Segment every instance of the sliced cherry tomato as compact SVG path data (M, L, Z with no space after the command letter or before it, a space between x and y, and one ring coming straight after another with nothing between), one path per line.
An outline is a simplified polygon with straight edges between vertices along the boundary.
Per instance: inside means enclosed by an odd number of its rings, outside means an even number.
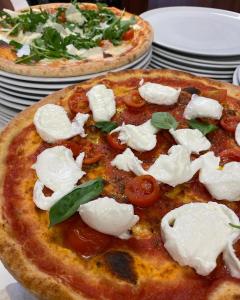
M90 111L88 99L86 95L86 91L82 88L79 88L79 86L73 94L72 94L68 100L68 104L71 111L71 112L76 113L80 112L83 113L87 113Z
M102 40L99 42L99 46L103 48L107 48L113 45L112 44L109 40Z
M82 145L74 141L64 141L60 143L62 145L71 150L73 154L74 159L75 158L79 155L82 150L83 152L83 148Z
M126 40L130 40L133 39L134 35L134 30L132 29L130 29L124 33L122 37L122 39L126 41Z
M118 138L118 133L111 133L113 134L108 134L107 136L107 140L108 142L111 146L112 147L117 150L122 151L126 149L126 145L125 144L121 144L121 142Z
M100 160L100 159L102 156L101 152L99 152L99 150L97 146L92 143L88 141L83 147L85 154L85 156L83 162L85 164L90 164L95 163Z
M68 223L64 231L64 242L66 246L72 249L81 255L90 256L96 255L101 253L107 250L111 243L112 238L110 236L97 231L91 228L83 222L78 215L78 218L74 217L72 221Z
M63 23L67 21L66 20L65 12L61 12L58 16L58 20Z
M223 89L206 89L208 90L204 90L201 94L202 96L214 99L220 102L225 102L227 95L227 90Z
M240 150L238 149L226 149L221 152L220 153L219 155L221 159L222 164L226 164L226 163L234 161L239 162L240 162Z
M144 175L142 176L138 176L134 178L128 182L125 188L125 194L130 202L135 205L141 207L148 207L150 206L160 199L160 189L159 185L155 179L155 178L149 175Z
M235 130L237 126L240 121L240 117L238 116L223 116L221 120L220 119L220 124L222 128L230 132L235 132Z
M143 107L145 104L145 102L141 97L138 91L134 90L128 93L128 94L123 96L122 99L126 105L132 108L138 108L136 109Z

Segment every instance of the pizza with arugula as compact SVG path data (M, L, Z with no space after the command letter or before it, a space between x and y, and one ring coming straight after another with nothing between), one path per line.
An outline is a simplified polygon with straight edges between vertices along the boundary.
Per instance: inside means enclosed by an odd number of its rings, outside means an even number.
M51 95L19 114L1 134L0 143L0 256L3 263L16 279L40 299L74 299L189 300L237 300L240 296L240 221L240 170L240 88L232 85L176 71L164 70L137 70L109 74L65 89Z
M30 76L58 77L73 76L95 73L116 68L132 62L146 53L151 45L152 39L152 30L149 24L139 17L113 7L107 7L102 4L96 4L86 3L79 4L75 1L70 4L63 3L34 6L27 10L16 12L5 9L0 12L0 69L9 72Z

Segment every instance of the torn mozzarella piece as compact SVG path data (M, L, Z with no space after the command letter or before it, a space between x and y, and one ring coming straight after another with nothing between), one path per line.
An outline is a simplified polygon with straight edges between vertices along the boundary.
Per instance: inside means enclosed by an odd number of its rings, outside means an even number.
M82 14L74 5L70 4L66 10L65 12L66 20L73 23L78 23L81 27L86 20L86 19Z
M220 158L215 156L213 152L209 152L199 157L202 161L202 165L199 176L199 181L204 184L208 191L214 198L218 200L239 201L240 199L240 162L230 162L226 164L222 167L219 166Z
M32 42L34 40L41 37L42 35L41 33L33 32L35 33L29 32L24 32L24 34L21 30L20 32L16 38L13 39L22 44L25 44L30 45Z
M88 49L77 49L74 45L70 44L66 46L67 50L67 51L70 55L74 55L79 56L83 58L94 59L102 59L103 57L103 51L101 47L96 47Z
M183 266L189 266L195 269L198 274L205 276L212 272L216 266L216 261L218 257L224 250L229 254L228 245L230 245L238 239L240 235L240 231L230 226L229 223L240 225L239 220L236 214L226 206L212 202L206 203L194 203L186 204L171 211L164 216L161 222L161 229L165 247L176 262ZM224 258L231 270L235 270L230 265L230 260L225 256ZM234 276L236 272L232 271L232 275Z
M126 144L131 148L140 152L153 150L152 149L156 146L157 141L156 134L159 130L152 125L150 120L148 120L148 121L138 126L132 125L131 124L125 125L124 123L120 126L113 130L111 133L118 132L120 132L118 138L120 140L122 144Z
M191 99L189 103L187 105L184 112L184 118L188 119L188 120L200 117L205 117L219 120L221 118L223 109L222 105L217 101L212 99L200 96L194 94Z
M116 167L121 170L126 171L130 171L137 175L138 176L142 175L146 175L147 173L142 167L142 161L137 158L131 150L132 149L127 148L123 153L119 154L111 161L111 165Z
M169 131L172 135L177 143L181 145L186 147L189 151L194 153L199 154L199 152L207 150L211 147L211 144L207 138L197 129L177 129L179 130L170 129Z
M190 156L190 152L183 146L179 145L175 145L170 148L167 155L161 154L154 163L147 171L149 175L153 176L156 180L174 187L179 184L181 184L190 180L196 172L201 168L201 162L198 158L191 162Z
M17 49L17 54L16 52L17 57L21 57L30 55L31 51L29 46L28 44L24 44L18 51Z
M240 145L240 123L238 123L238 124L235 131L235 138L236 142L238 145L239 147Z
M38 109L34 116L34 124L38 133L44 141L49 142L47 143L52 143L56 142L60 140L68 139L79 134L81 137L85 137L86 135L83 127L89 116L88 114L84 114L78 113L72 123L70 121L64 108L58 105L52 104L46 104Z
M129 204L118 203L116 200L108 197L103 197L89 202L80 206L79 213L83 221L92 228L100 232L118 237L121 239L126 239L130 238L129 230L138 222L139 218L137 215L134 215L133 205Z
M181 88L177 89L167 86L155 83L147 82L139 87L139 92L142 98L147 102L162 105L171 105L175 104L178 100L179 94L180 96Z
M89 102L89 106L93 114L93 118L95 122L102 121L110 121L110 120L116 112L116 108L115 97L112 89L108 89L105 85L101 84L99 84L90 89L87 93L87 95Z
M36 171L37 176L38 180L35 185L34 190L34 202L39 208L48 210L50 207L64 195L71 191L74 187L78 180L82 178L85 173L81 169L84 156L84 152L79 154L75 162L71 150L63 146L55 146L47 149L38 155L37 160L33 167ZM50 189L54 192L51 197L44 197L43 190L44 186Z

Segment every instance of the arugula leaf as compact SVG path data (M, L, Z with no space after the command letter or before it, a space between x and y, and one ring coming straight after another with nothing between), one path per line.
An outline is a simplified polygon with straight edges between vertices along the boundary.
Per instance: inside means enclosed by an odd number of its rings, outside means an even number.
M170 113L166 112L156 112L152 114L151 123L154 127L162 129L172 129L170 128L176 129L178 125L178 123L176 120Z
M59 200L56 204L52 206L49 213L50 223L50 227L62 222L70 217L78 210L79 206L88 202L94 199L102 193L103 187L103 178L98 178L94 180L91 180L76 187L73 191L69 193Z
M211 132L217 129L218 127L215 125L202 122L195 120L197 119L193 119L188 121L189 126L194 129L197 129L202 132L203 135L206 135Z
M231 223L229 223L230 226L237 229L240 229L240 225L236 225Z
M95 126L96 127L98 128L103 132L109 133L110 132L118 126L117 123L113 122L104 121L100 121L96 123Z
M16 50L17 50L21 49L23 45L22 44L17 42L13 40L12 39L9 43L9 45L13 46Z

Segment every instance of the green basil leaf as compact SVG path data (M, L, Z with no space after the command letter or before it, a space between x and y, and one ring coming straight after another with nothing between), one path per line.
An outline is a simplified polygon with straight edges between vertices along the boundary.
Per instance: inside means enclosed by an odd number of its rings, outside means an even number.
M194 129L197 129L202 132L203 135L206 135L211 132L217 129L218 127L215 125L202 122L197 121L196 119L193 119L188 121L189 126Z
M230 226L237 229L240 229L240 225L236 225L231 223L229 223Z
M70 217L78 210L79 206L88 202L94 199L100 195L103 189L104 182L102 178L97 178L97 179L89 181L80 185L73 190L62 198L56 203L52 206L49 213L50 223L50 227L62 222Z
M170 128L176 129L178 125L178 123L176 120L170 113L166 112L156 112L152 114L151 123L154 127L162 129L172 129Z
M118 126L117 123L113 122L104 121L100 121L96 123L95 126L96 127L98 128L103 132L109 133L110 132Z

